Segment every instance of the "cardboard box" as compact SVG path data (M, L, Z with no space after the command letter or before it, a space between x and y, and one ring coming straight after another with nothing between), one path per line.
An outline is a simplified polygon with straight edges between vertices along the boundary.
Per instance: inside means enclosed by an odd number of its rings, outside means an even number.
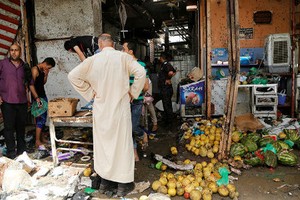
M49 117L70 116L73 116L75 113L76 109L79 99L73 98L56 98L54 99L49 101L48 106L48 113Z

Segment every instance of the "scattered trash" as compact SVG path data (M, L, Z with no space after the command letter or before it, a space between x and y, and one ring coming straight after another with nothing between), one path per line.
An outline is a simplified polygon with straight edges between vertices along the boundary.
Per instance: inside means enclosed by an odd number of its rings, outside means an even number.
M290 118L286 118L282 120L282 124L281 122L280 124L271 126L271 125L265 123L264 121L260 119L260 122L265 126L268 131L269 129L269 135L280 135L278 134L282 132L282 130L287 129L299 129L300 127L299 122L298 124L297 119Z
M91 194L95 192L96 190L92 188L88 187L87 186L84 190L85 193L87 194Z
M141 193L150 187L150 182L148 181L143 181L141 182L135 183L135 187L133 191L128 194L128 195L132 194Z
M56 177L61 175L65 172L64 171L63 167L59 166L60 167L56 167L51 171L53 172L49 175Z
M73 197L72 196L72 200L87 200L91 197L89 195L84 192L80 191L76 193L75 193Z
M288 184L284 184L278 187L276 188L280 190L281 190L281 191L286 193L299 189L299 185L297 184L292 185Z
M36 167L32 160L28 157L27 153L24 150L23 154L19 155L16 159L16 162L18 162L22 164L23 165L23 169L28 173L29 173Z
M86 162L90 160L91 158L92 157L85 155L87 156L82 156L80 159L81 161Z
M150 200L170 200L172 199L168 196L164 194L158 193L153 193L149 195L148 198Z
M60 161L67 160L73 157L75 154L74 152L70 151L71 152L64 153L60 153L58 156L58 160Z
M238 178L230 175L228 177L231 182L239 180L238 179Z
M50 170L49 168L45 167L42 166L33 176L33 178L39 178L44 176L47 175Z
M156 160L160 161L165 164L169 167L174 169L183 170L192 170L194 166L192 165L194 164L180 165L175 163L169 160L162 158L164 157L158 154L155 154L154 157Z
M234 167L230 167L231 172L236 173L234 174L241 175L242 174L241 170L233 168Z
M279 178L274 178L273 181L276 182L281 182L281 179Z
M32 187L33 181L30 175L24 170L20 169L15 169L10 167L6 169L4 173L2 183L2 187L3 191L10 193L11 192L17 191L23 189L28 190Z
M28 143L33 140L33 135L27 135L25 138L25 142Z
M82 176L80 179L80 181L78 187L78 188L80 187L82 189L88 187L92 188L93 189L97 189L95 190L99 189L99 185L98 188L96 188L92 187L92 182L90 177L86 177Z
M50 155L48 151L48 150L37 149L35 153L33 154L33 158L36 159L40 160L41 159L48 157Z

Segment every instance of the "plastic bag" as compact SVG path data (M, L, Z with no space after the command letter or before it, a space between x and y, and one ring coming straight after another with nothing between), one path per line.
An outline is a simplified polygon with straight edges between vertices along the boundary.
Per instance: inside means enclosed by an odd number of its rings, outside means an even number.
M268 82L269 81L265 78L259 78L258 77L254 78L251 82L253 84L267 84Z
M290 140L284 140L284 141L291 149L294 145L294 142Z
M40 98L42 106L40 108L37 101L35 101L32 103L31 110L31 114L35 117L37 117L41 115L47 111L48 109L48 103L42 98Z
M267 150L271 151L276 154L277 152L273 145L270 143L268 143L263 149L264 154Z
M217 181L217 185L219 186L224 185L228 185L229 183L229 179L228 174L230 173L227 168L223 167L219 168L219 173L221 176L221 178Z
M144 103L148 105L154 101L154 98L148 93L147 92L144 96Z

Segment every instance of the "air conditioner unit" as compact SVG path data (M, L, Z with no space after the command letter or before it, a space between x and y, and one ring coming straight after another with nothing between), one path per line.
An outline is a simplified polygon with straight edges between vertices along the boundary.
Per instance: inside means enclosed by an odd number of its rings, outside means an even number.
M270 73L286 73L290 71L291 57L291 42L290 35L287 33L284 33L280 34L271 34L265 39L264 54L265 52L264 61L265 66L267 66Z

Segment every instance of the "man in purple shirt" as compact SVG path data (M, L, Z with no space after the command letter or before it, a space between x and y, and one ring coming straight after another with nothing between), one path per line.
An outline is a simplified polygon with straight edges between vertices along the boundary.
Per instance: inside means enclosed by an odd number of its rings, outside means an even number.
M9 53L9 58L6 58L0 61L0 105L3 117L4 123L4 135L5 141L7 148L7 157L12 159L26 151L25 134L25 128L27 116L27 100L25 80L25 74L24 63L20 57L21 53L21 49L18 44L14 44L10 46ZM16 146L14 134L16 131L16 138L17 144ZM14 148L17 146L17 149Z

